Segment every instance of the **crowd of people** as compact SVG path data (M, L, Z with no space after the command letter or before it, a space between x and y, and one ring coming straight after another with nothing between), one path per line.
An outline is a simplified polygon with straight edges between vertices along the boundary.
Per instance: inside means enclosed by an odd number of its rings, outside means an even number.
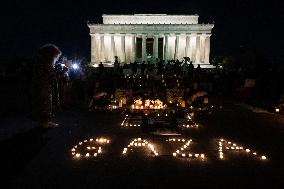
M55 45L45 45L37 51L37 55L30 66L26 65L22 66L21 70L19 86L24 86L25 90L24 94L28 94L29 111L34 119L38 120L43 127L56 127L58 125L52 121L55 113L58 111L71 108L84 108L89 109L99 103L99 99L114 99L116 89L124 89L131 92L132 97L138 96L143 97L154 97L166 101L166 90L175 88L184 90L184 101L189 102L192 95L200 91L209 94L232 98L237 94L237 89L244 84L245 77L235 71L226 71L219 68L215 69L201 69L199 64L195 68L190 59L185 57L182 61L176 60L171 60L166 62L162 60L157 60L153 62L137 62L121 65L116 57L114 63L114 67L106 67L100 62L98 69L86 64L79 64L75 67L66 64L60 59L61 51ZM257 80L256 86L262 80Z

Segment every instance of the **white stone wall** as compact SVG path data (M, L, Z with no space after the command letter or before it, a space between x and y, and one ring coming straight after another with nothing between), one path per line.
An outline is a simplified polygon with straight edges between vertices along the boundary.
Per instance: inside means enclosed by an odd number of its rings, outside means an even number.
M103 15L103 24L198 24L198 15L176 15L156 14L135 14L133 15Z
M163 34L167 33L172 34L177 34L175 33L184 34L189 33L193 34L202 33L206 33L210 34L212 29L215 26L212 24L179 24L173 25L169 24L161 25L155 24L151 25L137 24L120 25L112 24L103 25L105 24L89 24L90 32L92 34L99 33L103 33L107 34L114 33L118 34L123 33L127 34L136 33L138 34L147 33L152 35L156 33Z

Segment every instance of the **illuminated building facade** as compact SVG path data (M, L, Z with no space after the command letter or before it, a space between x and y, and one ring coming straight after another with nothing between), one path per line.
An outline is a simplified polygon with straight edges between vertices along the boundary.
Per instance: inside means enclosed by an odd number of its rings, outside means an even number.
M115 56L118 57L119 62L128 64L135 61L140 62L145 61L146 63L149 61L155 63L158 59L167 61L179 59L180 61L185 57L189 57L196 67L198 63L203 68L210 68L212 67L209 62L210 48L210 41L211 31L214 26L213 24L198 24L198 15L178 15L156 14L135 14L133 15L103 15L103 24L95 24L87 23L90 29L91 41L91 64L96 67L101 62L106 66L113 66Z

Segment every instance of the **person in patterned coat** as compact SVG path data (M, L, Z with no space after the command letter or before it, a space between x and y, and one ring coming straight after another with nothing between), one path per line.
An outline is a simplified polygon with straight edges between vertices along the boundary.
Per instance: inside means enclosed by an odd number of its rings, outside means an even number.
M54 106L53 105L54 102L59 102L59 98L58 91L53 91L57 88L53 86L57 83L56 73L54 67L56 62L60 56L61 52L57 46L50 44L48 44L41 47L37 53L34 66L33 73L33 117L39 122L42 127L47 128L53 128L59 126L52 121L52 115Z

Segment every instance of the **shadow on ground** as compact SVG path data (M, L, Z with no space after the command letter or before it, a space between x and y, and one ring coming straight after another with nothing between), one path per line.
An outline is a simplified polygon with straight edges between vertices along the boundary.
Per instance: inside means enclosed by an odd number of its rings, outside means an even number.
M39 127L35 127L27 132L18 134L13 137L6 140L0 142L1 156L1 167L2 173L1 184L5 186L10 184L24 169L28 164L39 152L45 145L49 139L43 137L44 133L46 133L48 129L44 129Z

